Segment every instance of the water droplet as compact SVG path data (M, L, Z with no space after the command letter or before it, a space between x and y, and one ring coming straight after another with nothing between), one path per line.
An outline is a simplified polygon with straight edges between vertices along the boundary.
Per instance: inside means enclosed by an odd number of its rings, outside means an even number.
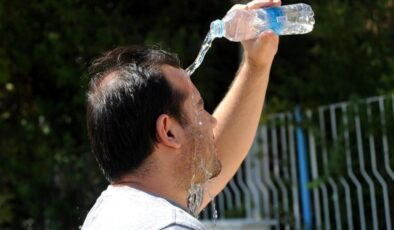
M213 218L215 222L216 220L217 218L218 220L218 213L216 209L214 209Z

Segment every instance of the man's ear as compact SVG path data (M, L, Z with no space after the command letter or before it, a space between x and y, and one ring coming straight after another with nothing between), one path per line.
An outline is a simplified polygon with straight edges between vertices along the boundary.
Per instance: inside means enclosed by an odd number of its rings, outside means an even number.
M166 114L161 114L158 118L156 122L156 133L159 144L160 143L168 147L173 148L179 148L181 147L180 136L180 126L178 122L173 118L172 118Z

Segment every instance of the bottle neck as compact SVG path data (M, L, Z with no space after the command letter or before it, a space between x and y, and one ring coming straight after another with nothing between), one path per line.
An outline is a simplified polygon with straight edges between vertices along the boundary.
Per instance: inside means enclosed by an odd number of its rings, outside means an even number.
M223 37L225 33L224 26L224 22L221 20L216 20L212 22L210 26L210 32L211 36L215 38L219 38Z

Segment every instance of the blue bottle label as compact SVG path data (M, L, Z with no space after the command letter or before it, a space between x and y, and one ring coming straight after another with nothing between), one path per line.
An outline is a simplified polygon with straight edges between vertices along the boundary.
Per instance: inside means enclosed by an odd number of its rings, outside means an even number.
M286 21L286 16L281 8L277 7L272 7L270 8L266 8L265 10L267 14L269 27L272 30L278 35L280 35L281 34L283 30L284 24Z

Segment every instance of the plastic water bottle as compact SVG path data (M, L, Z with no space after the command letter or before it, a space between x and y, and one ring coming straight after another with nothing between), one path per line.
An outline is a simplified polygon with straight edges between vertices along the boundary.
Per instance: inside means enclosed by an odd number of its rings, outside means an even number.
M187 73L191 76L194 72L201 64L214 39L224 37L232 41L242 41L257 38L261 32L269 29L279 35L304 34L312 31L315 22L314 17L314 13L311 7L307 4L299 3L300 4L289 5L251 10L232 10L221 20L212 21L210 30L206 37L195 61L186 69Z
M242 41L257 38L261 32L269 29L273 31L278 35L303 34L310 32L313 28L315 22L314 17L314 13L312 9L309 5L300 2L299 4L287 5L279 7L273 7L251 10L242 10L238 9L230 11L222 20L216 20L211 23L211 32L213 37L225 37L232 41Z

